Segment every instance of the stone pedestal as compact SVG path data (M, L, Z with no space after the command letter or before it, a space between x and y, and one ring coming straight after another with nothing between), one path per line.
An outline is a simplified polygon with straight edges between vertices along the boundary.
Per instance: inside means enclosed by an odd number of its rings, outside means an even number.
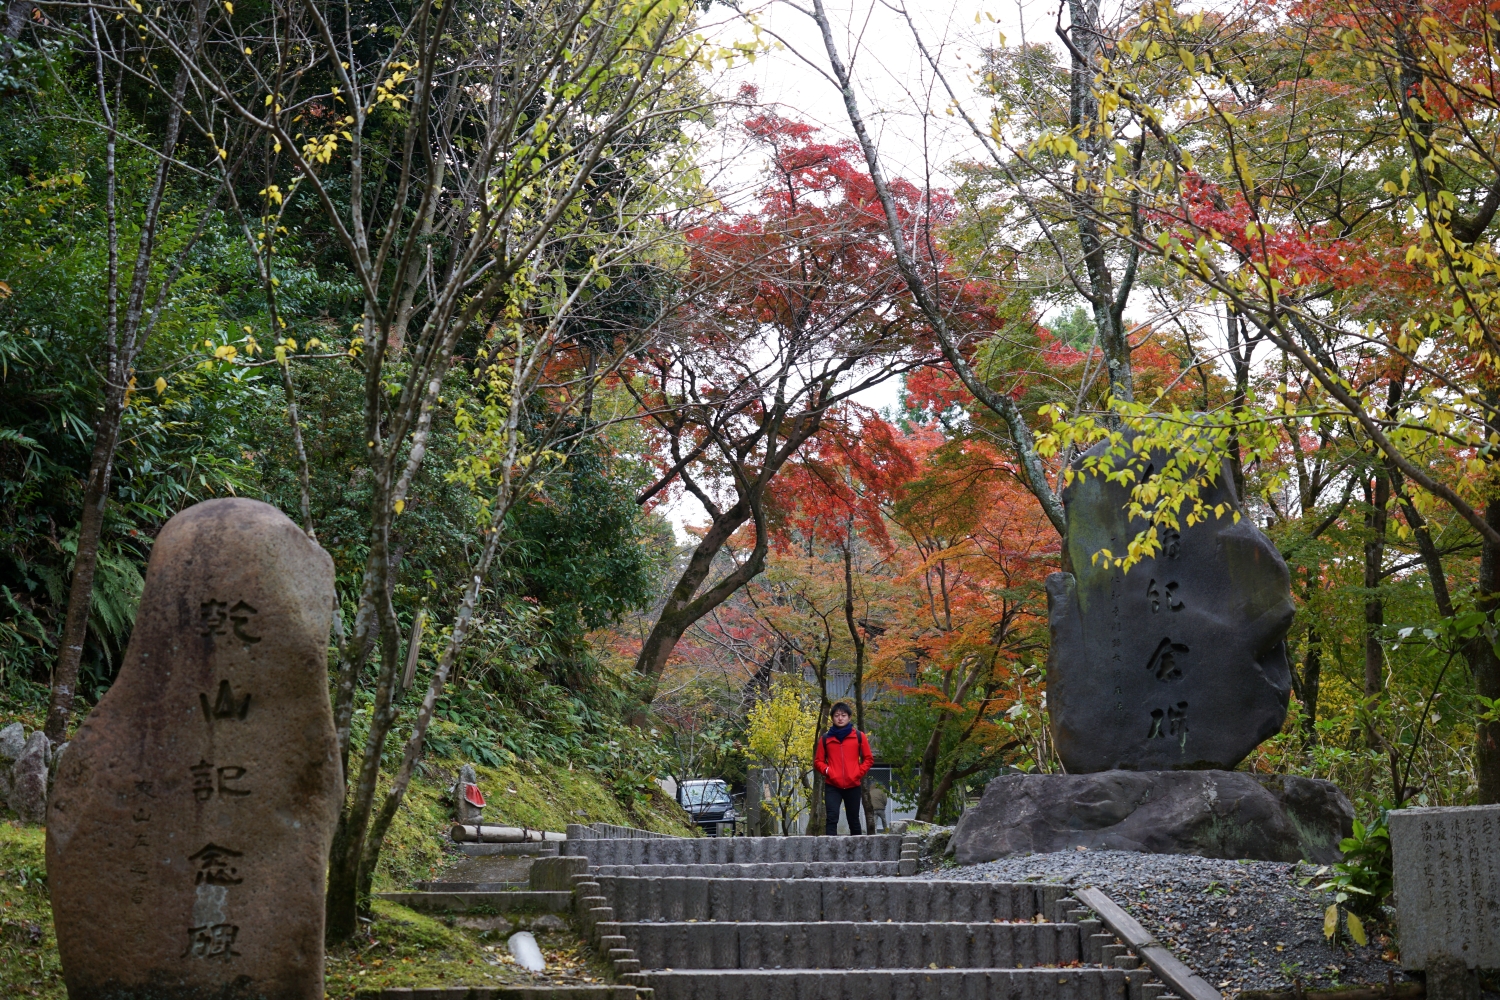
M990 782L979 805L963 813L953 836L953 851L960 864L971 864L1008 856L1085 848L1202 856L1217 858L1330 863L1339 859L1338 844L1352 832L1353 808L1338 786L1322 780L1221 771L1114 771L1079 775L1005 775Z
M1500 805L1403 809L1388 814L1393 856L1395 894L1402 961L1407 968L1428 970L1430 980L1434 972L1433 960L1445 957L1451 960L1435 971L1456 985L1460 980L1449 974L1454 960L1467 969L1500 969L1500 861L1496 857L1500 842Z

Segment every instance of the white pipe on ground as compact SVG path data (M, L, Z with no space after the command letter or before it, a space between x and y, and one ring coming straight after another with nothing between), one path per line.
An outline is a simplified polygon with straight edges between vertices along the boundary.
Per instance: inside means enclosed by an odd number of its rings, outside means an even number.
M450 828L451 839L458 843L524 843L561 842L567 839L565 834L519 827L515 827L457 824Z

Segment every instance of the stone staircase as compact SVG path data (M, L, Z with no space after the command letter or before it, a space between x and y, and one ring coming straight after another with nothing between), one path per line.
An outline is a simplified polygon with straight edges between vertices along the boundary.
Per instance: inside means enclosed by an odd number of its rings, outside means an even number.
M613 962L618 978L657 1000L1049 1000L1179 1000L1093 912L1061 886L915 879L917 841L896 836L681 839L591 836L571 832L557 859L539 859L532 871L533 886L557 890L570 881L584 932ZM1190 1000L1218 1000L1218 994L1191 975Z
M511 997L573 996L583 1000L636 996L640 1000L1204 1000L1223 1000L1216 991L1180 964L1102 892L1036 883L1017 884L916 878L918 842L901 836L749 838L674 838L621 828L572 826L557 855L531 858L524 890L513 882L433 883L423 892L386 895L420 909L448 911L574 910L582 934L612 963L618 982L610 986L382 991L378 1000L499 1000Z

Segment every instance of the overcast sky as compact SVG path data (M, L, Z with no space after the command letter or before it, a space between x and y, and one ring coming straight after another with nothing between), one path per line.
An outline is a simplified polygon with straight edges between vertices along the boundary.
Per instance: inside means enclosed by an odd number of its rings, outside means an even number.
M927 66L900 11L900 0L826 0L826 6L836 25L835 38L858 83L860 102L890 172L918 179L928 173L939 183L949 178L945 167L955 159L973 155L975 145L960 121L945 114L948 102ZM853 138L840 96L827 76L827 55L813 20L790 3L772 2L743 9L762 26L762 40L774 46L752 64L739 65L724 76L720 87L729 94L746 82L756 85L762 102L776 104L784 114L822 127L831 135ZM907 4L929 50L937 54L950 82L966 100L974 95L972 68L982 47L996 45L1002 34L1008 43L1053 39L1057 1L1019 0L987 4L972 0L933 0ZM718 38L749 41L754 35L747 21L716 5L704 24Z
M857 82L861 109L873 133L888 174L950 187L949 165L959 159L977 157L977 147L960 120L946 115L949 100L932 75L901 12L900 0L824 0L836 27L835 38ZM703 30L723 45L756 37L748 17L760 24L762 42L770 47L752 63L741 63L721 75L714 85L722 97L732 96L745 82L757 86L760 103L774 105L781 115L823 128L826 138L853 138L841 97L827 75L828 57L814 21L790 3L744 4L742 17L716 3L703 18ZM911 0L908 9L930 52L937 53L945 75L966 102L974 98L973 68L983 47L999 44L1054 39L1058 0L1008 0L1002 3L981 3L974 0ZM743 138L725 133L722 145L707 143L703 154L709 181L729 201L758 182L763 162L743 155ZM705 520L696 502L677 496L662 506L682 538L681 525ZM893 409L899 398L901 383L896 379L860 395L859 402L879 410Z

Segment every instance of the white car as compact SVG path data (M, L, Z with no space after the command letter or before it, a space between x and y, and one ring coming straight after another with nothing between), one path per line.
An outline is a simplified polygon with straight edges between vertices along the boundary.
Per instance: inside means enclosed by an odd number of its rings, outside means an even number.
M727 783L721 779L684 780L678 787L677 800L695 821L709 836L732 835L738 820Z

